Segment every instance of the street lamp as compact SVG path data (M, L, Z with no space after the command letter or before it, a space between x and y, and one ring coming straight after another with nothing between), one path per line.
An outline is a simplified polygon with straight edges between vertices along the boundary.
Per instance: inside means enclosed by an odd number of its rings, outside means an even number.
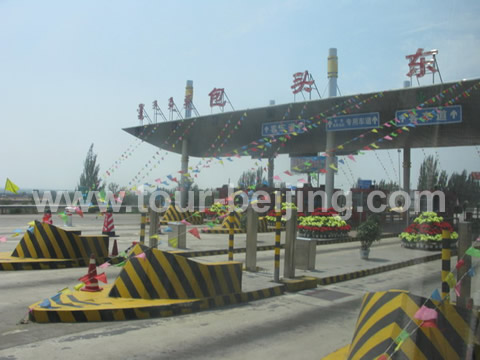
M400 161L400 157L401 149L397 149L398 155L398 167L399 171L398 169L399 183L398 181L399 191L401 188L401 172Z

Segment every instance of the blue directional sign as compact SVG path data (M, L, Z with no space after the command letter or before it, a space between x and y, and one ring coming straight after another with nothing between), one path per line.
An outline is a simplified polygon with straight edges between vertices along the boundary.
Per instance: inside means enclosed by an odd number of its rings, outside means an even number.
M327 118L326 131L338 131L349 130L366 129L377 128L380 124L380 117L378 111L373 113L353 114L348 115L344 115L333 117Z
M263 123L261 131L262 131L262 136L280 136L288 134L298 133L302 133L306 131L305 126L311 122L307 120L302 119L298 120L288 120L284 121L276 122Z
M395 116L400 122L396 122L396 126L402 127L410 124L421 125L434 125L454 123L462 123L462 109L461 105L455 105L453 106L449 106L433 108L427 108L396 111Z

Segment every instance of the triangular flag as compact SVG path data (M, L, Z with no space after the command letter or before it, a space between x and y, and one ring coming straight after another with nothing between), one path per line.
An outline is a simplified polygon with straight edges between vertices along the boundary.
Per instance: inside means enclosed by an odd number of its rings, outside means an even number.
M468 276L472 277L475 276L475 270L472 266L468 271L468 273L467 271Z
M78 279L78 281L80 281L84 283L87 283L90 279L91 277L89 273L87 273L87 274Z
M5 191L8 191L17 194L19 187L10 180L7 177L5 187Z
M81 208L80 207L76 207L75 210L75 211L82 219L84 216L84 214Z
M33 221L32 221L27 224L31 227L35 226L35 222Z
M173 239L169 239L168 242L169 246L176 248L178 247L178 239L176 238L171 238Z
M406 330L402 330L398 336L396 337L395 341L397 344L402 343L407 339L408 339L410 335Z
M74 289L78 291L79 290L85 285L84 283L80 283L76 285L75 284Z
M159 239L159 235L157 234L155 234L151 236L150 235L150 239Z
M282 181L280 177L277 175L276 174L273 178L273 179L278 181Z
M430 321L425 321L421 323L421 327L426 328L437 328L436 321L434 320L428 320Z
M388 136L384 136L384 139L389 140L393 140L392 137L391 137L387 135Z
M294 175L289 171L288 170L284 172L286 175L290 176Z
M465 263L466 262L462 259L460 259L457 263L455 267L456 267L457 270L461 268Z
M415 312L414 318L419 320L426 321L435 320L438 318L438 314L436 310L432 309L429 308L424 305L422 305L416 313Z
M470 248L466 250L465 254L476 257L480 257L480 250L477 249L473 247L470 247Z
M347 156L350 160L355 161L355 160L354 156L350 154L350 155Z
M99 264L99 268L102 268L103 269L108 267L112 265L108 262L106 262L104 263L100 265Z
M126 264L126 260L123 261L119 263L114 265L116 267L122 267Z
M454 277L453 273L449 272L445 279L445 282L447 282L450 288L451 289L455 287L456 283L455 277Z
M105 273L101 273L103 274L99 274L96 276L94 278L106 284L107 282L107 278Z
M145 252L143 252L135 256L135 258L145 259L146 257L146 256Z
M39 305L40 307L45 308L51 308L50 301L49 299L46 299L42 301Z
M432 300L441 301L442 301L442 299L440 294L438 290L439 289L435 289L432 293L430 297Z
M193 228L187 231L197 238L200 239L200 237L199 232L197 228Z
M330 164L330 166L329 167L336 171L338 171L338 170L337 166L336 168L334 164Z
M3 236L4 237L0 237L0 242L7 242L7 238Z
M209 221L209 223L208 221L206 225L210 228L213 228L215 225L212 221Z
M455 293L458 298L460 296L461 286L461 281L458 281L455 286Z
M167 226L163 231L166 233L171 232L172 232L172 228L171 228Z
M308 182L304 179L299 179L298 182L301 183L306 183Z

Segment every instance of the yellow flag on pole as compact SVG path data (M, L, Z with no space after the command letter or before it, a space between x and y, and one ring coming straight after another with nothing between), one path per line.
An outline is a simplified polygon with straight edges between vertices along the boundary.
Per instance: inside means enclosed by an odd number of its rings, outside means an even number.
M5 186L5 191L9 191L16 194L19 189L19 187L10 180L7 178Z

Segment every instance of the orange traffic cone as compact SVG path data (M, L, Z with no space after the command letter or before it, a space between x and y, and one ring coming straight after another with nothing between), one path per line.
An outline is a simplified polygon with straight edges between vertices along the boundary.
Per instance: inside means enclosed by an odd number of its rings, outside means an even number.
M111 256L118 256L118 252L117 241L115 238L114 240Z
M104 273L97 275L96 267L96 263L94 254L91 254L90 260L87 274L80 278L79 280L85 283L84 287L80 289L81 291L96 292L103 290L104 289L99 287L98 282L99 279L106 283L106 277Z

